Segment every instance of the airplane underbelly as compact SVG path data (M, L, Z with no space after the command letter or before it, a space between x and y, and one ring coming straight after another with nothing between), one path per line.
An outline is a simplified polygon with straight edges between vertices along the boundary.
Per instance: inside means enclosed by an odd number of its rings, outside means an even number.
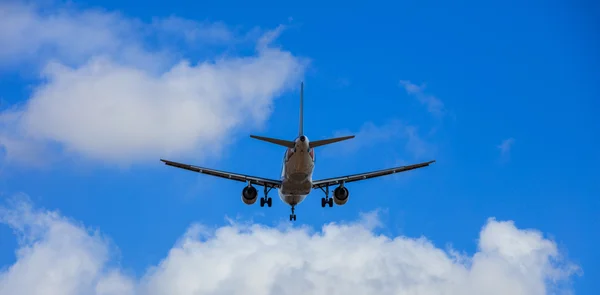
M282 194L287 195L303 195L310 193L310 192L312 188L312 183L309 181L305 181L301 183L297 183L289 181L285 181L282 183L281 190Z
M293 205L298 204L303 201L310 192L312 188L312 182L308 180L301 182L295 182L288 180L284 181L279 191L279 193L281 200L288 204Z
M307 194L284 194L282 190L280 190L279 193L280 199L285 203L289 205L297 205L303 201L307 196Z
M288 179L294 182L300 182L305 181L308 177L308 173L304 172L305 171L302 171L298 172L293 172L289 174L288 175Z
M309 179L312 173L314 166L312 159L308 157L305 153L299 153L290 158L285 167L285 178L291 182L300 183L304 182Z

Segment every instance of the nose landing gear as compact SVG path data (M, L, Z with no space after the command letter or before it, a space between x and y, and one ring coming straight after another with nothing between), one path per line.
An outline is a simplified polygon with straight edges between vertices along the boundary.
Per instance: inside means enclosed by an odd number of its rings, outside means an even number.
M296 216L294 212L295 212L295 206L293 205L292 204L291 209L292 214L290 214L290 221L296 221Z

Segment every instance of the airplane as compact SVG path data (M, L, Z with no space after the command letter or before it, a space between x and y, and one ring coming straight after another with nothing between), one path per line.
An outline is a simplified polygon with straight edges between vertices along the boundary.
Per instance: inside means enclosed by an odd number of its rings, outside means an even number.
M320 200L323 208L327 205L332 208L334 203L339 206L346 204L349 197L349 191L345 184L352 182L378 177L425 167L435 162L435 160L411 165L391 168L369 172L317 180L313 181L312 177L315 165L315 148L334 143L354 138L354 135L313 141L309 141L303 130L303 103L304 85L302 81L300 91L299 124L298 136L292 141L253 135L249 137L281 146L286 148L283 158L281 175L279 180L223 171L159 159L167 165L200 173L247 183L241 194L242 202L248 205L252 205L257 201L258 191L253 185L262 186L264 190L264 196L260 200L260 206L272 207L272 198L267 195L273 189L277 188L280 199L286 204L291 206L290 221L296 221L295 207L305 200L311 190L318 189L322 190L326 196ZM333 198L329 198L329 186L339 185L333 190Z

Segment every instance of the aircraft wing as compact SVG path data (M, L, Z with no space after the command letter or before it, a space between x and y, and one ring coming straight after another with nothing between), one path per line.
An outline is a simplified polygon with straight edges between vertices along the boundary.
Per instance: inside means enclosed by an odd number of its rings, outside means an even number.
M252 184L271 187L278 188L281 186L281 181L241 174L233 173L212 169L190 165L161 159L161 161L167 165L200 173L228 179L230 179L242 182L251 182Z
M367 179L388 175L429 166L430 164L435 162L435 160L431 161L420 163L412 165L404 166L380 170L364 173L356 174L325 179L313 181L313 188L324 187L339 184L342 182L346 183L351 182Z

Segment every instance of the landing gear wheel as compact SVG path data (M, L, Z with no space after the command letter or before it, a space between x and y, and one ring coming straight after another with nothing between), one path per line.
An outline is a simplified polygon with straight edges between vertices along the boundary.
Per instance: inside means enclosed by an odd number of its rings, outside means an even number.
M264 197L260 199L260 206L263 207L265 206L265 204L269 207L273 206L272 205L272 198L270 197Z
M321 206L324 208L327 204L329 207L333 207L333 198L322 198L321 201Z

